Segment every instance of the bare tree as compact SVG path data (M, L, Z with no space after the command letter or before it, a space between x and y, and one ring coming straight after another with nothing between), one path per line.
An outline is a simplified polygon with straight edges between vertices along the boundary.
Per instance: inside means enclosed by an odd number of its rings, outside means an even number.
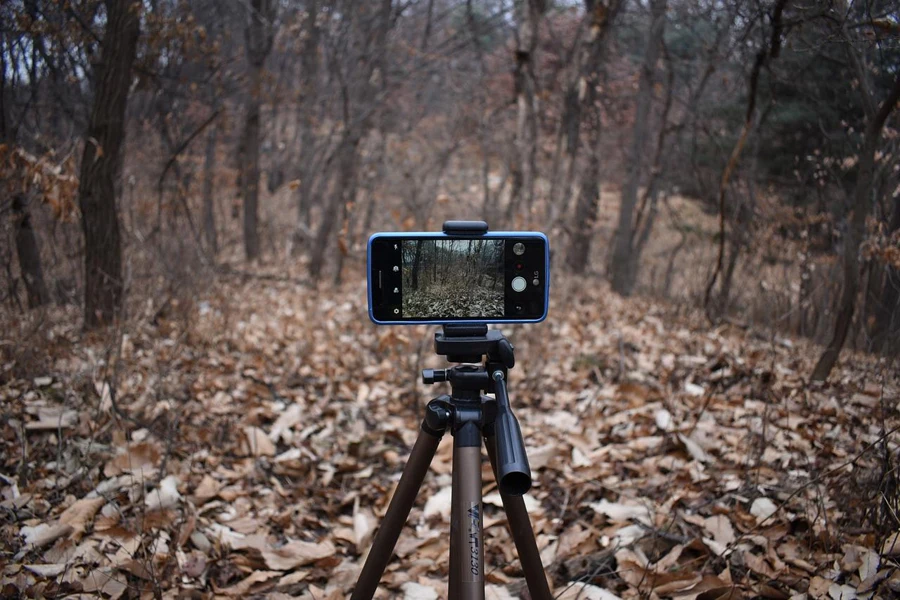
M744 122L738 139L733 148L720 180L718 192L719 218L719 240L717 258L714 270L707 284L704 296L704 306L708 315L712 315L712 294L724 265L726 234L725 226L726 214L725 199L731 177L734 172L753 127L756 116L756 109L759 79L763 69L779 55L782 43L782 35L784 31L783 14L788 0L777 0L772 9L770 20L771 24L770 39L757 52L749 79L749 90Z
M897 321L900 314L898 303L900 299L900 268L894 264L885 264L881 292L875 313L875 322L872 332L874 350L882 351L888 348L892 339L896 345L899 336L897 335L898 325ZM900 191L895 191L892 204L891 220L886 230L889 239L897 236L900 231Z
M655 79L656 66L659 56L665 26L666 0L652 0L650 4L651 18L644 59L641 67L631 148L626 161L626 180L622 195L618 224L614 239L610 269L612 288L618 293L626 296L631 294L637 277L637 253L633 243L634 237L633 233L634 215L637 204L638 191L649 133L649 119Z
M303 26L304 40L301 51L300 98L298 110L298 131L300 147L298 172L300 181L297 187L297 225L294 248L300 248L301 243L309 240L310 214L313 199L314 182L322 174L316 172L316 148L314 128L317 93L317 82L320 62L319 57L319 47L321 31L318 21L319 9L319 0L311 0L307 5Z
M116 205L115 182L120 173L121 151L125 130L125 112L140 29L140 4L129 0L107 0L105 33L102 41L101 60L94 75L94 99L82 158L78 195L85 241L85 327L92 328L111 322L121 307L123 292L121 238Z
M341 245L330 243L341 212L352 210L357 190L358 153L361 142L372 126L376 109L375 97L380 79L386 77L385 66L386 38L391 25L392 0L380 0L377 6L365 4L365 8L351 9L349 14L350 24L347 34L351 50L343 59L343 65L334 64L334 69L340 82L340 95L343 130L334 155L336 165L335 184L332 196L323 208L322 216L310 257L309 272L313 280L319 280L327 250Z
M545 0L526 0L516 3L516 21L518 26L515 31L516 50L515 55L514 83L517 112L515 140L515 157L511 164L511 195L506 216L508 222L520 207L523 198L529 213L533 205L537 164L536 158L539 128L538 117L539 112L537 92L537 79L534 72L535 56L539 34L540 22L546 9Z
M866 219L871 210L876 156L885 123L900 99L900 77L896 78L888 95L877 108L868 81L868 76L860 58L848 40L847 46L850 58L859 78L863 105L867 118L863 144L859 154L859 169L852 199L853 216L848 231L844 249L843 266L843 288L832 338L813 369L811 380L824 381L828 377L836 362L847 337L853 319L860 282L859 250L865 230Z
M249 71L249 93L243 130L241 137L241 188L244 209L243 230L245 254L248 260L257 259L260 251L258 225L258 206L260 167L259 163L261 130L260 125L260 113L263 92L262 83L265 62L272 48L275 27L274 23L277 7L275 0L251 0L249 22L245 30L246 53Z
M587 146L589 153L575 209L573 230L566 256L566 264L574 273L583 273L587 265L600 199L601 157L600 143L602 124L599 102L600 71L604 58L607 34L622 4L621 0L611 0L604 2L585 0L585 8L590 21L588 38L582 48L574 78L570 81L566 94L561 126L560 143L565 143L570 165L567 170L571 173L581 144L581 128L586 117L589 121ZM567 174L563 187L564 199L567 195L571 178Z

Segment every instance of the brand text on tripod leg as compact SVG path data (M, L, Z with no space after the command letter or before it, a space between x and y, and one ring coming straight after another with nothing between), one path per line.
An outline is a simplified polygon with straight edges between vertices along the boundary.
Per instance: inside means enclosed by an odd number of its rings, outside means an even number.
M469 525L468 531L469 535L470 563L470 571L473 576L479 576L480 572L480 521L480 507L478 503L472 503L468 511Z

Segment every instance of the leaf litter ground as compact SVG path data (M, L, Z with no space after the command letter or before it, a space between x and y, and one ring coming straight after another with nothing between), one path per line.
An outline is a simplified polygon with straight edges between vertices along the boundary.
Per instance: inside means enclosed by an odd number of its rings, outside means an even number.
M24 378L13 354L2 368L2 593L9 596L197 597L344 598L348 595L413 442L426 400L441 391L418 383L420 368L444 364L431 353L431 328L377 328L366 320L364 283L315 292L277 281L221 282L197 302L148 307L110 342L83 336L71 311L52 315L55 325L43 331L41 371ZM525 498L554 593L559 598L864 598L893 596L900 588L896 526L897 492L890 475L897 446L897 384L884 366L864 357L847 357L832 384L814 387L804 382L816 350L799 341L725 325L714 330L697 317L645 300L622 300L593 280L558 284L547 323L503 328L517 348L518 365L511 373L512 399L527 442L536 485ZM379 598L446 598L452 440L444 439L382 583ZM528 598L490 469L484 464L487 598ZM10 323L4 348L15 347L29 323Z

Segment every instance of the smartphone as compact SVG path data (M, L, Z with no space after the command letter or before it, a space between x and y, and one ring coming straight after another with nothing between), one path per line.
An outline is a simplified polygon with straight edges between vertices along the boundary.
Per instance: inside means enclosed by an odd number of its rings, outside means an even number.
M527 323L541 322L547 317L549 297L549 242L541 232L489 232L482 234L463 235L434 232L406 232L402 233L375 233L368 241L368 301L370 318L377 324Z

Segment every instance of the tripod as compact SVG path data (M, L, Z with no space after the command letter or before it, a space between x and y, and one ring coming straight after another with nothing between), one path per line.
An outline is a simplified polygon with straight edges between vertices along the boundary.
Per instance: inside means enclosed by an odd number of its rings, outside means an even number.
M551 595L522 495L531 487L531 475L519 426L510 409L506 382L508 372L515 364L513 346L498 330L487 330L487 325L446 325L435 336L435 352L455 363L479 363L483 364L459 364L447 369L423 370L423 381L428 384L445 381L451 384L451 394L439 396L428 403L418 437L352 594L351 600L372 600L443 434L449 429L454 438L453 446L449 591L449 600L485 600L481 460L482 437L489 457L532 600L552 600ZM495 397L482 396L481 392L493 392Z

